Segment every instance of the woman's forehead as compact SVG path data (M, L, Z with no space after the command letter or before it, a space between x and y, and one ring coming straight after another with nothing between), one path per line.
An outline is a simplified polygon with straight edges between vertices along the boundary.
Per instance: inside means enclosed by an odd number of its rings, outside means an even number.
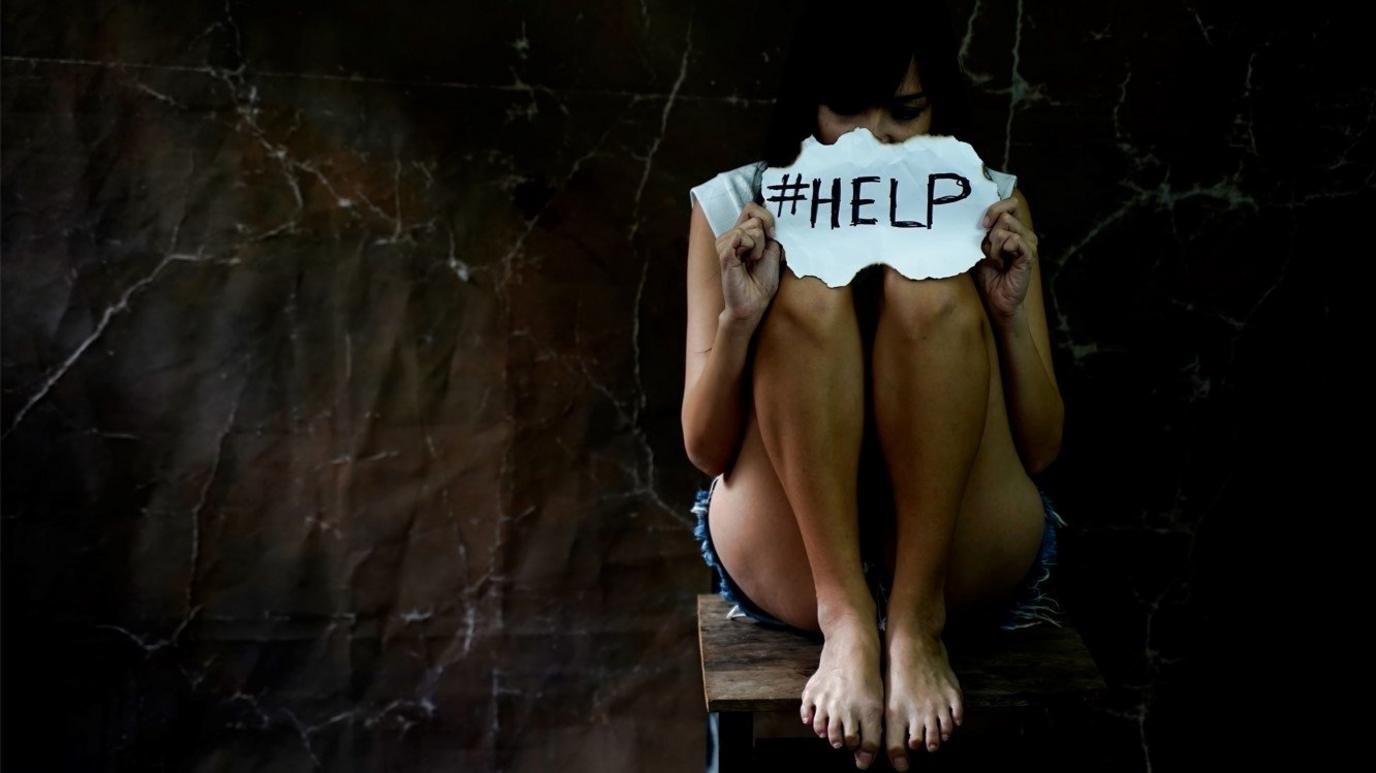
M817 72L817 94L823 104L842 104L854 107L861 104L885 105L896 97L910 95L924 90L915 54L907 52L901 60L894 51L880 52L870 50L861 55L846 59L829 67L821 67ZM905 63L901 71L897 68L900 61Z

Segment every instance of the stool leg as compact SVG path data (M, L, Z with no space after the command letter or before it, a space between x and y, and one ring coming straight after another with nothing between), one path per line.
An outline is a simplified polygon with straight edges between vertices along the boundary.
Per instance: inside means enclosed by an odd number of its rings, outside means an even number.
M733 773L750 770L753 763L753 714L749 712L709 712L707 726L708 736L706 773Z

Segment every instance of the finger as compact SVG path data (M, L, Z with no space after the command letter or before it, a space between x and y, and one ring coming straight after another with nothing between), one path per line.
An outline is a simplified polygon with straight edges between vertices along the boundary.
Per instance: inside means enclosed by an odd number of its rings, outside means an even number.
M735 227L744 232L762 235L764 231L762 221L756 217L750 217Z
M750 225L742 227L746 234L750 236L752 241L750 252L749 261L753 263L761 257L766 240L762 225L759 221L752 219Z
M758 217L752 217L745 222L741 227L761 232L762 233L766 233L766 223L765 219Z
M752 201L747 203L743 211L749 211L756 217L761 220L770 237L774 238L776 229L776 223L774 215L765 208L758 204Z
M737 255L745 261L745 255L753 250L757 239L749 233L744 231L737 231L739 235L734 246Z
M1015 199L1002 199L988 207L981 222L981 226L987 228L995 224L1002 214L1016 204Z
M739 214L735 225L738 227L747 227L752 223L761 224L765 221L763 216L768 214L763 208L753 202L748 202L742 209Z
M1005 212L1000 217L1000 224L1006 228L1020 234L1027 234L1027 225L1013 212Z
M724 261L729 257L735 257L739 250L742 233L736 229L733 230L724 235L719 257Z
M1020 251L1020 245L1021 243L1017 234L1010 234L1005 240L1002 247L1003 252L1007 254L1011 257L1017 257Z
M998 258L1004 245L1011 234L1012 233L1000 227L996 227L989 234L990 253L989 254L991 258Z
M1023 224L1012 212L1005 211L997 216L997 225L1006 229L1016 231L1020 230Z
M991 234L987 234L981 244L981 250L986 259L993 259L996 257L995 248L995 243Z
M1015 219L1021 221L1021 217L1020 212L1021 206L1018 199L1014 197L1010 197L1002 200L1002 202L1006 204L1005 211L1006 213L1011 215Z

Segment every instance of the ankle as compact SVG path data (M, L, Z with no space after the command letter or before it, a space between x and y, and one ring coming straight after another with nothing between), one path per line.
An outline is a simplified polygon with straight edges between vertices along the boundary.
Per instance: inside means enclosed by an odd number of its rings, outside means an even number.
M885 634L886 642L890 644L910 644L920 646L931 646L940 644L944 638L945 622L938 622L928 619L894 619L891 615L886 623Z
M920 597L910 597L900 594L890 596L887 611L886 631L891 634L902 634L911 638L921 637L929 639L942 637L947 621L947 611L943 595L928 595ZM944 594L944 590L938 589L938 594Z
M873 628L877 630L876 625L877 608L873 598L866 593L862 596L836 599L827 601L818 600L818 623L823 634L828 636L839 631L858 627Z

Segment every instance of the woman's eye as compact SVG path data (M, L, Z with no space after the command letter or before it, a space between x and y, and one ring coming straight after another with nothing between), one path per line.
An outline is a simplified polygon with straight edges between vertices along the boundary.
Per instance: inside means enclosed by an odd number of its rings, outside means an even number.
M897 119L902 120L912 120L921 116L925 110L922 109L913 110L895 111L894 114Z

